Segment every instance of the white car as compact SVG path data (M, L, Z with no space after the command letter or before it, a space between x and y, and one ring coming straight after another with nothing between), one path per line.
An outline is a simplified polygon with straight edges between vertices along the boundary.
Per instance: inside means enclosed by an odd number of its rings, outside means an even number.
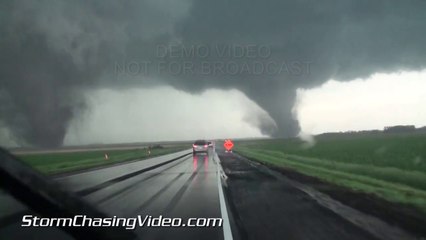
M197 153L201 152L208 153L208 142L204 140L198 140L194 142L193 147L193 154L195 155Z

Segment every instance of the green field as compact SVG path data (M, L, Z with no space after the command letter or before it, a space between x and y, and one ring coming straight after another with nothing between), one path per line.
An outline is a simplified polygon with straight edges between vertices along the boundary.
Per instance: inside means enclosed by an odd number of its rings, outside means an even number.
M19 155L20 159L42 172L48 174L54 174L85 169L96 167L103 165L113 164L138 159L143 159L175 152L189 148L185 146L178 147L155 148L151 150L151 155L148 154L146 149L107 150L86 151L78 152L49 153L37 154L31 154ZM104 154L107 153L109 157L108 161L105 159Z
M304 174L316 177L331 183L358 191L370 193L390 201L412 205L426 213L426 134L393 134L377 133L375 134L340 134L315 137L315 143L311 146L299 139L275 140L270 139L266 140L248 141L236 143L235 151L246 157L270 164L295 170Z

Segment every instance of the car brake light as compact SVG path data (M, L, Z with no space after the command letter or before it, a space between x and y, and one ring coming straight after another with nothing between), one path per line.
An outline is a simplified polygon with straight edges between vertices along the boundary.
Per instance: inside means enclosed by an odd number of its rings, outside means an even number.
M207 144L203 146L206 148L209 146Z
M193 144L193 148L197 147L195 146L197 145Z

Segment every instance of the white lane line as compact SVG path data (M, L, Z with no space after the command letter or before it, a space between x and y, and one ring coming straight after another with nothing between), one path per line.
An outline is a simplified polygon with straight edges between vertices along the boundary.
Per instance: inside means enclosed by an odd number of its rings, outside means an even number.
M217 167L217 176L218 182L217 180L218 186L220 204L221 214L223 221L223 228L222 226L224 236L224 240L233 240L232 231L231 232L230 222L229 218L226 204L222 187L221 181L220 164L218 156L216 152L215 151L214 156Z

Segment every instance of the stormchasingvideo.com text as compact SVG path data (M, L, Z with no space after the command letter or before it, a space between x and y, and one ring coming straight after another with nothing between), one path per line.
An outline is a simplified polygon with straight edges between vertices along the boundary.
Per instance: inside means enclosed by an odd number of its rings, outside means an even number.
M114 216L112 217L96 218L88 217L85 215L75 215L74 217L66 218L43 218L31 215L23 215L21 227L122 227L129 230L132 230L138 227L211 227L222 227L222 218L187 218L189 219L164 217L162 215L155 217L148 215L143 216L139 215L127 218Z

